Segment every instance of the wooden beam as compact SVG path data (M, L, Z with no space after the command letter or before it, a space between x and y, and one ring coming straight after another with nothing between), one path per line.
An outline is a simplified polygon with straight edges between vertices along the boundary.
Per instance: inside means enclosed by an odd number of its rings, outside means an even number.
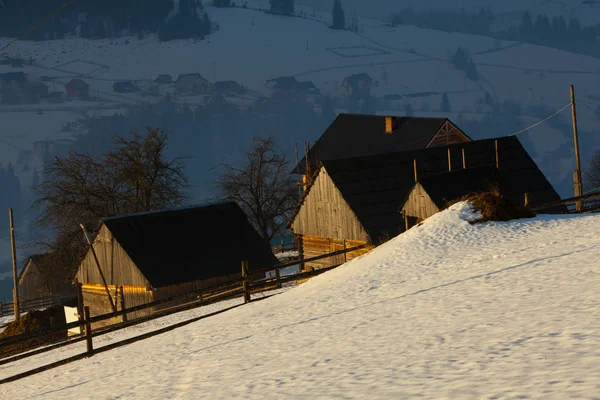
M415 158L413 163L414 173L414 179L416 183L418 179L417 163L417 161Z
M499 157L498 144L498 140L495 140L495 152L496 164L496 168L499 169Z
M13 279L13 299L14 317L17 322L20 318L20 309L18 287L17 262L16 253L15 237L14 232L14 226L13 209L9 207L10 236L12 255Z
M466 169L466 162L465 151L463 147L462 150L462 159L463 169Z
M448 156L448 171L451 172L452 170L451 155L451 151L449 146L448 148L448 152L447 150Z

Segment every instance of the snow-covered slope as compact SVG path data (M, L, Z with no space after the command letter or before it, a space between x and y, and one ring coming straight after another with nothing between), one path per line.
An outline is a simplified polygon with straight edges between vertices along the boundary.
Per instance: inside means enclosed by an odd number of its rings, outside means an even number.
M478 120L484 115L479 104L487 91L500 102L511 99L521 102L524 108L544 106L554 110L569 102L568 85L575 84L579 106L578 120L583 142L587 144L582 153L583 162L587 164L589 151L600 142L590 134L595 128L597 115L592 111L600 102L595 94L600 86L600 60L540 46L499 41L492 38L422 29L411 26L388 27L378 20L360 19L361 32L335 31L328 29L331 17L327 12L298 8L306 17L283 17L265 13L266 1L251 0L248 9L207 7L212 19L220 28L206 40L195 42L191 40L159 43L153 35L138 41L135 37L93 41L75 38L41 42L19 41L8 50L9 56L35 59L35 65L22 68L32 80L52 76L51 90L63 91L65 83L80 75L91 85L91 101L70 101L65 103L17 106L0 105L0 123L11 128L0 132L0 161L16 165L24 187L30 183L32 167L41 167L40 160L29 162L27 171L16 162L20 153L32 150L33 142L73 134L61 132L63 122L103 114L112 115L131 105L159 101L161 97L130 93L114 93L111 85L120 80L135 80L141 87L150 86L158 74L170 74L175 78L181 73L199 72L209 80L236 80L254 91L269 95L264 80L291 74L300 80L311 80L323 92L338 98L344 97L341 84L346 76L365 71L377 81L372 93L380 98L386 95L405 95L376 112L403 115L409 103L417 115L425 116L447 116L456 121L461 116L468 120ZM544 124L524 134L530 143L527 148L547 175L557 159L562 164L572 164L574 158L568 141L571 136L568 126L561 132L563 144L559 151L550 150L546 141L539 139L548 135L549 124ZM460 46L469 49L482 77L479 84L469 80L448 61L448 55ZM510 134L514 129L469 132L474 139ZM563 195L570 195L571 183L550 175L549 179ZM441 94L448 93L452 108L450 112L440 112ZM176 101L195 105L204 102L203 96L178 97ZM322 132L307 132L306 140L314 141ZM21 70L8 66L0 66L0 73ZM172 87L163 85L159 93L164 96Z
M600 390L600 310L600 275L593 260L600 258L599 215L577 216L546 216L506 223L468 224L473 215L466 203L460 203L367 254L285 293L128 346L3 386L2 393L5 398L167 398L435 398L593 398ZM0 368L0 376L7 376L58 358L56 352Z

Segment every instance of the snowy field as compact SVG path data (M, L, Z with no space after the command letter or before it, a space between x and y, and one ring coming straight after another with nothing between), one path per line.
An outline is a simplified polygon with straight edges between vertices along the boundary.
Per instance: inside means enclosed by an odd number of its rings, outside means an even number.
M600 394L600 293L600 274L592 261L600 257L599 215L573 216L543 216L533 219L473 226L466 221L474 217L466 203L460 203L367 254L285 293L206 319L168 333L3 386L2 397L53 399L58 397L84 399L147 398L363 398L425 398L448 399L514 398L591 399ZM0 377L8 376L70 354L51 353L0 368ZM110 334L113 340L132 332Z

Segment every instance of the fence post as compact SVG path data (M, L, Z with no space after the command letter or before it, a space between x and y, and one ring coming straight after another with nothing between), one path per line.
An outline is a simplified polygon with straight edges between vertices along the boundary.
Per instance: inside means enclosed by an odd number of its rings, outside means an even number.
M244 299L244 303L246 303L250 302L250 294L248 280L248 261L242 261L242 275L243 283Z
M524 206L527 207L529 206L529 193L525 192L527 193L524 193Z
M0 317L3 317L4 315L3 308L3 304L4 303L0 302Z
M77 277L75 280L75 284L77 297L77 310L79 321L82 322L84 321L84 303L82 289L82 284L78 281ZM84 334L84 328L81 324L79 328L80 330L80 334Z
M119 288L120 305L121 311L127 310L126 309L126 307L125 300L123 287L122 284ZM126 322L128 321L126 312L124 312L122 316L122 322Z
M280 269L278 268L274 271L276 271L277 287L279 290L282 286L281 281Z
M92 356L93 354L92 331L90 321L90 313L89 306L85 306L84 309L85 321L85 325L86 347L88 355L88 356Z

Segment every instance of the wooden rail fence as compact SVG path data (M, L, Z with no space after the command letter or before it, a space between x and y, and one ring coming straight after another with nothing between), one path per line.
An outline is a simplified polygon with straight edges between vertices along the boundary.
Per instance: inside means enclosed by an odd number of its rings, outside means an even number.
M52 328L46 328L20 335L11 336L0 340L0 348L10 344L15 345L33 339L37 339L75 328L83 328L84 333L73 337L61 342L37 349L27 349L0 360L0 365L11 363L26 358L85 340L86 344L86 351L80 354L31 370L5 378L0 379L0 384L10 382L106 351L132 343L238 307L250 301L254 301L262 299L250 299L251 295L279 288L286 283L314 277L337 267L338 265L326 268L284 276L280 275L280 269L306 262L330 257L363 248L368 245L362 245L314 257L303 259L299 259L273 267L250 271L246 262L242 263L242 278L233 280L210 287L178 295L118 311L92 317L87 306L80 304L80 320ZM150 332L94 349L92 338L179 312L227 300L234 299L242 296L245 302L237 305L205 315L187 320ZM164 310L156 311L151 315L128 321L125 317L122 322L97 329L92 332L91 324L117 317L123 317L130 313L174 301L193 297L190 302L174 306ZM275 271L274 275L265 278L253 279L251 277L261 273L271 272Z
M71 301L77 301L76 293L71 295L55 296L50 296L31 299L21 299L19 302L21 312L23 312L59 305L63 305ZM0 302L0 317L14 313L14 303L12 302L4 303Z

